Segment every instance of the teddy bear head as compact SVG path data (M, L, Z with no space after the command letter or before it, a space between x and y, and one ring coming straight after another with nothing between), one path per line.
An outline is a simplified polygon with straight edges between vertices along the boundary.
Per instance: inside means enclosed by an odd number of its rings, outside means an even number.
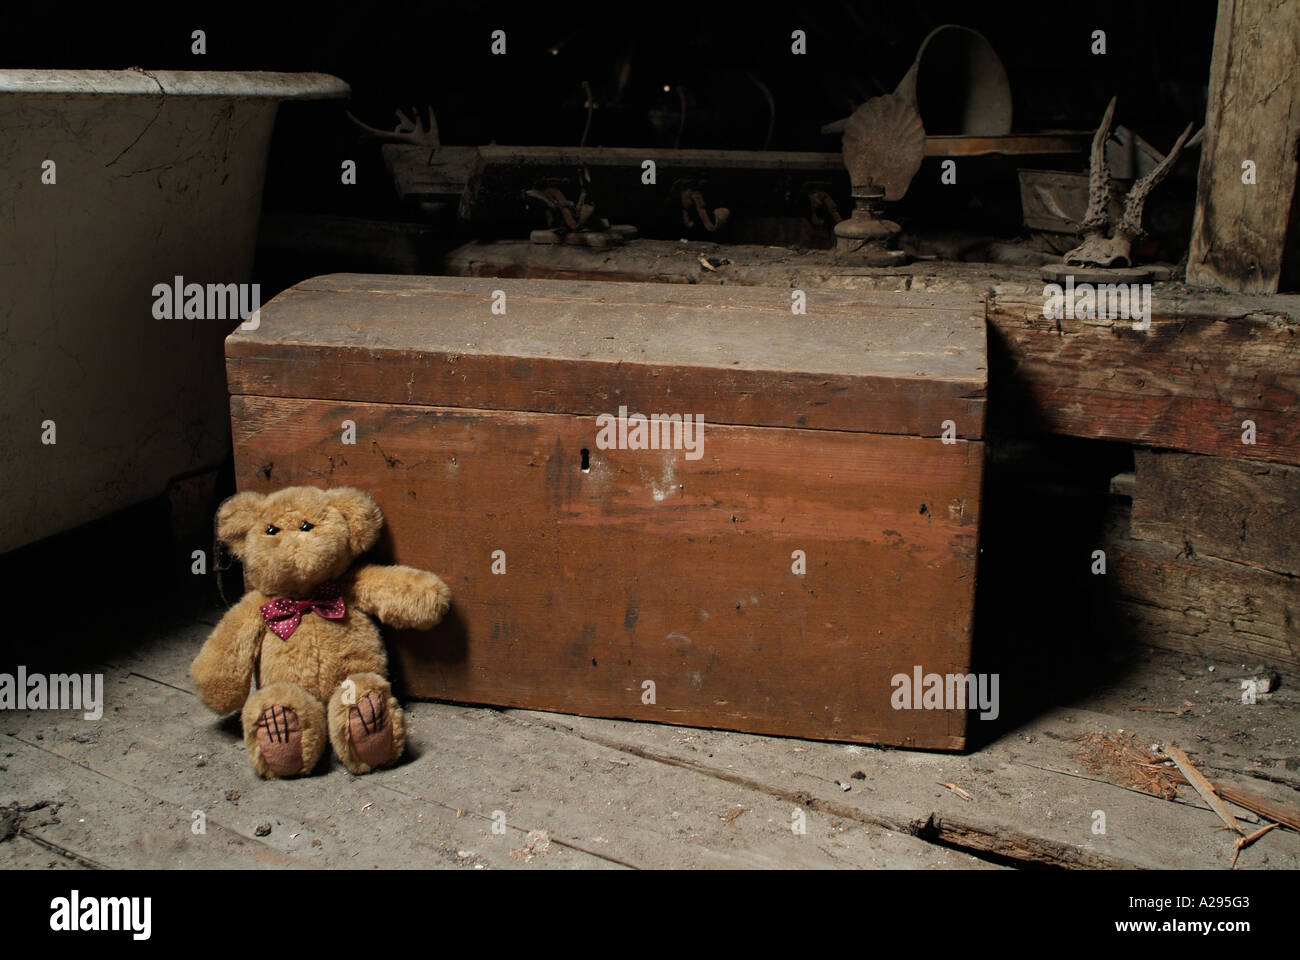
M247 583L268 596L306 598L317 585L342 575L356 558L375 544L383 524L383 515L372 497L357 489L345 487L325 490L309 486L292 486L272 493L240 492L226 500L217 511L216 535L242 563Z

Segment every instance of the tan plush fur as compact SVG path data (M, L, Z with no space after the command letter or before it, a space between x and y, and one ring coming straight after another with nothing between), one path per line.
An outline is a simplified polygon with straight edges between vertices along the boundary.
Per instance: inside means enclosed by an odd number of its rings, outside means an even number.
M404 719L386 681L387 656L373 617L400 629L430 629L442 619L451 604L449 587L434 574L404 566L351 565L377 541L384 519L378 506L366 493L352 488L320 489L301 485L269 494L242 492L228 499L217 512L217 534L242 563L250 591L223 616L192 664L191 675L199 700L220 715L240 710L251 763L262 777L310 773L329 739L344 765L357 774L397 760L405 745ZM287 640L280 639L265 623L259 607L275 598L310 599L315 589L330 579L340 581L345 605L345 617L333 621L310 611ZM387 745L391 735L391 748L378 763L365 763L360 754L377 759L378 744ZM300 770L284 759L289 742L296 762L301 746ZM368 721L381 719L383 728L374 731ZM249 696L254 679L259 689Z

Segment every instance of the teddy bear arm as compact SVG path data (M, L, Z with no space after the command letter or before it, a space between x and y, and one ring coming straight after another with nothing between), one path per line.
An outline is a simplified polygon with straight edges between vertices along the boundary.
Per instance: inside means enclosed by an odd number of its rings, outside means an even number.
M401 565L366 565L353 571L350 584L350 592L357 607L386 624L399 629L430 629L442 619L450 606L450 590L440 578L429 572Z
M258 606L264 598L247 596L223 615L191 665L191 678L199 699L217 714L224 715L240 708L248 697L254 666L262 632L262 620Z

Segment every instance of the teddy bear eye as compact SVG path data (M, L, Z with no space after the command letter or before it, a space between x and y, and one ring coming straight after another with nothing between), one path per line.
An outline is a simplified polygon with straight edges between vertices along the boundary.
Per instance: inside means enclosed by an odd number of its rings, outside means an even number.
M314 525L309 522L304 520L301 524L299 528L300 530L305 532L313 529Z
M270 525L265 529L265 534L269 536L274 536L279 532L279 528L274 525Z

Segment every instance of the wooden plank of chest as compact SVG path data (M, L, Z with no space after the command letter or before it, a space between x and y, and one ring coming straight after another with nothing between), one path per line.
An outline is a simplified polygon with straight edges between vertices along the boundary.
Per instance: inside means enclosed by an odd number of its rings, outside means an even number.
M598 415L627 403L631 412L700 412L710 422L938 437L949 420L959 438L983 437L986 377L983 307L976 299L941 300L915 294L868 298L839 291L808 290L805 314L792 314L792 292L765 288L711 288L590 282L485 280L472 278L335 275L306 280L264 306L258 330L237 330L227 341L227 371L231 394L436 405L474 409ZM492 312L498 290L504 314Z
M591 418L516 412L239 396L231 399L239 488L265 490L296 483L363 486L374 495L388 518L381 555L446 574L456 599L449 621L432 634L397 633L392 648L408 689L421 696L802 736L958 748L965 742L963 711L892 709L890 678L920 665L928 673L967 672L983 444L873 434L710 425L702 459L686 460L679 451L597 450ZM341 446L338 430L344 419L357 424L357 445ZM506 574L492 574L493 550L505 551ZM806 555L806 575L792 572L794 551ZM646 702L646 680L654 683L654 702Z

